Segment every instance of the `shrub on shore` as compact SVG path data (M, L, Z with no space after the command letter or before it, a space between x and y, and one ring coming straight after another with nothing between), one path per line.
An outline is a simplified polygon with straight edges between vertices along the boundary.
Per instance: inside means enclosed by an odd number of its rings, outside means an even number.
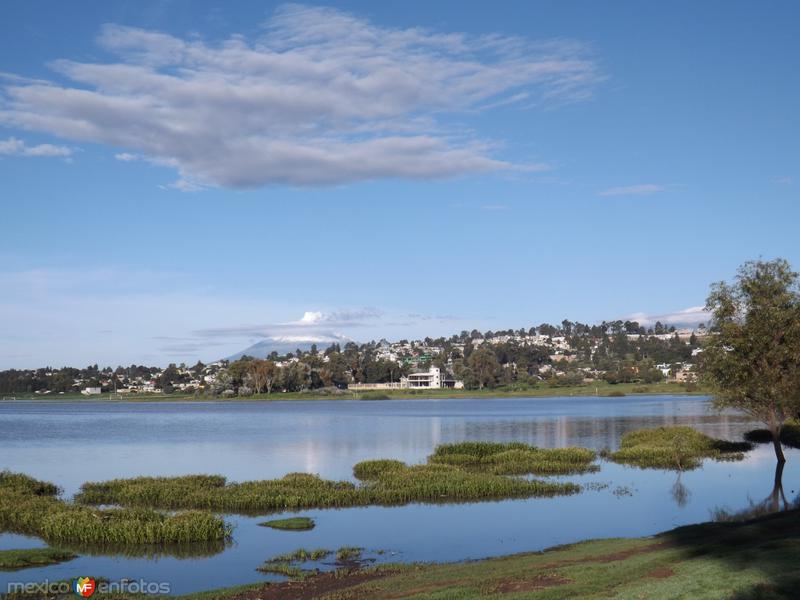
M751 449L752 445L747 442L733 442L711 438L689 427L683 426L636 430L623 435L619 451L603 453L606 457L614 462L646 468L655 468L679 470L689 470L699 467L705 457L717 460L740 460L744 457L743 453Z
M143 508L123 508L99 509L65 502L57 497L57 488L53 484L39 481L22 474L3 472L0 476L0 530L37 536L49 542L76 544L125 545L185 543L227 539L231 531L223 520L207 512L193 511L171 515L166 515L151 509Z

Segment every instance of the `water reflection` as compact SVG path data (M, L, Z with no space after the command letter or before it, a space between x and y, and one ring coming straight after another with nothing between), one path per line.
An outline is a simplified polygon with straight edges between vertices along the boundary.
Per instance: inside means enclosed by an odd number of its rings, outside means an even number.
M685 484L681 480L682 471L678 471L676 479L670 491L670 495L678 507L683 508L688 504L691 496L691 492Z
M777 512L785 511L800 507L800 494L791 503L786 497L783 485L783 475L786 463L776 461L772 490L763 500L757 502L750 500L749 506L744 509L734 512L721 508L715 508L714 520L721 521L742 521Z
M27 402L0 403L0 467L24 472L62 485L68 497L87 479L100 480L139 475L181 475L189 473L219 473L234 481L280 477L290 471L312 472L331 479L352 479L352 465L364 459L395 458L409 462L423 462L438 444L468 440L520 441L544 447L580 446L616 449L621 434L638 428L668 425L690 425L711 436L738 440L749 424L741 415L712 413L705 397L652 396L623 398L589 398L410 400L379 402L339 401L248 403L182 403L136 404ZM92 423L91 440L73 434L75 421Z

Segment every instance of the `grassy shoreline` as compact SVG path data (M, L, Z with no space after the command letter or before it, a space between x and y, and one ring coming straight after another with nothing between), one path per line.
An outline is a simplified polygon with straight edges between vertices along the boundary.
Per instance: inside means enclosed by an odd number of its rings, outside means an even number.
M182 596L180 600L248 600L259 598L304 597L362 599L405 598L418 600L492 598L502 597L547 599L613 597L618 598L659 598L746 599L793 598L800 580L800 511L793 510L739 523L707 523L679 528L650 537L591 540L534 553L526 553L466 562L416 565L388 565L362 572L340 574L339 578L312 577L301 583L242 586L235 588ZM299 585L305 587L305 595L284 595L290 587L297 593Z
M548 398L555 397L609 397L648 395L686 395L691 396L708 395L711 391L700 386L671 382L651 384L626 383L616 384L598 382L584 385L550 387L545 385L523 388L507 388L503 387L479 390L436 389L432 390L380 390L369 392L318 390L302 392L286 392L236 397L230 399L178 394L155 394L121 395L105 394L89 397L78 394L57 395L15 394L0 395L0 402L35 400L61 402L205 402L265 402L307 400L356 400L371 401L413 399L425 400L436 399Z

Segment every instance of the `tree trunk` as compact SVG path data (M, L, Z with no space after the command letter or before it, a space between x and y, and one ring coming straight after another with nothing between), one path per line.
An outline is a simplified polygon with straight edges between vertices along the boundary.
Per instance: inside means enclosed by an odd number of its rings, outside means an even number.
M774 449L778 463L782 464L786 462L780 438L781 430L779 427L777 430L773 430L772 432Z

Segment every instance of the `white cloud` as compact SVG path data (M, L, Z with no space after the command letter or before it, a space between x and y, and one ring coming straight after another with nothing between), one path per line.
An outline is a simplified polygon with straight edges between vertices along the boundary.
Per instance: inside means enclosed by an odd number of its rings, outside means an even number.
M646 196L665 191L666 187L656 184L638 184L636 185L622 186L609 188L600 192L599 195L604 197L615 196Z
M27 145L25 141L12 137L5 140L0 140L0 155L11 155L31 157L70 157L74 151L68 147L49 144L41 144L32 146Z
M114 155L115 159L124 162L130 162L138 160L137 156L133 154L125 152L121 152L123 153L118 153Z
M780 177L776 179L775 178L775 183L777 183L783 185L791 185L794 183L794 179L792 177L788 176L783 176L785 177Z
M706 312L704 306L694 306L685 309L669 313L659 314L649 314L641 312L628 315L626 319L639 322L641 326L650 326L659 321L664 324L679 326L692 327L710 321L711 317L710 313Z
M117 58L107 64L57 60L53 66L70 84L11 78L4 87L6 100L0 106L0 123L77 140L106 144L126 150L116 157L137 156L174 167L181 175L176 187L212 185L245 189L267 184L322 185L385 178L430 179L497 170L544 170L546 164L515 164L495 156L496 145L448 122L447 117L523 102L530 105L584 100L602 77L585 47L565 40L538 42L513 36L440 33L420 28L398 29L382 27L336 9L286 5L277 10L258 39L248 40L238 34L218 43L118 25L104 25L97 42Z

